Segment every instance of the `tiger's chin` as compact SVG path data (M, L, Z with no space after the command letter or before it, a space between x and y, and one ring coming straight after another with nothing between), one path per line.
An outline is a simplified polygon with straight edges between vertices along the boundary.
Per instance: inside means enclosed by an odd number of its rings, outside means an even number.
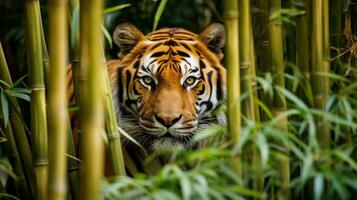
M174 150L178 150L178 151L182 150L186 150L191 149L195 146L195 142L193 141L191 137L183 138L179 138L172 136L166 135L164 136L153 138L150 149L153 151L157 151Z

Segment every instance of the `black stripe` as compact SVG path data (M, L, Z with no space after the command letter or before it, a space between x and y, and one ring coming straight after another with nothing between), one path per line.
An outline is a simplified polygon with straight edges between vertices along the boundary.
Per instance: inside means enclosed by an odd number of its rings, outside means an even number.
M178 55L179 55L183 57L190 57L190 55L182 51L177 50L179 51L177 51Z
M206 66L204 62L200 59L199 61L199 65L201 69L207 68L206 67Z
M163 51L158 51L160 52L157 52L151 55L151 58L154 58L159 57L163 55L167 54L167 53Z
M177 42L175 42L175 41L170 39L170 40L167 41L163 43L163 45L170 46L178 46Z
M122 69L120 68L116 69L119 70L116 72L118 72L117 74L118 78L117 76L118 86L118 90L119 102L122 103L123 101L123 88L122 79L123 81L122 73Z
M140 64L140 60L137 60L134 65L134 68L137 69L139 68Z
M186 44L181 42L180 44L179 42L179 44L188 50L191 51L191 48Z
M220 73L219 72L218 70L217 73L217 87L216 85L217 89L217 99L219 100L223 99L222 85L221 80L222 82L221 78L222 78Z

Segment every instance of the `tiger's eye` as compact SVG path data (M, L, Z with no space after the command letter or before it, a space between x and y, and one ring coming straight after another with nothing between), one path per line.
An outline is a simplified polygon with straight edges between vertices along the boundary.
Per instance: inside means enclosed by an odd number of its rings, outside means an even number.
M148 85L151 85L153 83L153 79L151 77L147 76L146 76L144 77L143 78L143 82Z
M195 83L196 79L197 78L190 76L192 77L188 77L185 81L184 83L185 85L186 86L191 86Z

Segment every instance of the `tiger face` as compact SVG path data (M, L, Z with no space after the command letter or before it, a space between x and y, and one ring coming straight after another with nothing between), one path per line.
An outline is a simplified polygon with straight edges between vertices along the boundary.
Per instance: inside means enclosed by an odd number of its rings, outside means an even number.
M169 147L177 147L186 149L194 147L193 136L200 128L204 128L213 123L224 123L224 116L216 117L210 116L211 112L219 105L219 101L225 96L226 74L225 69L220 62L223 56L221 52L225 42L224 26L220 24L213 24L207 27L199 36L182 28L164 28L151 33L145 36L133 25L128 23L122 23L116 27L113 37L115 42L120 48L119 56L121 63L118 69L116 82L113 93L118 115L118 120L121 127L148 150L152 151Z

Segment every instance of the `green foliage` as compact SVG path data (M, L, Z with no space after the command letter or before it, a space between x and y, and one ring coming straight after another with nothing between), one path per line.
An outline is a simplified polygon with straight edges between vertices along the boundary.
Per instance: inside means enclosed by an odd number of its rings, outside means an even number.
M23 83L23 79L27 77L25 76L24 76L18 80L12 85L10 85L5 82L1 80L0 81L0 100L1 104L0 108L1 112L1 118L3 122L3 126L6 127L9 121L10 109L14 110L17 115L21 117L20 111L17 109L20 109L15 106L15 102L13 102L14 100L10 97L15 97L26 101L30 101L30 90L26 88L17 87Z
M283 196L283 192L280 188L279 172L276 160L282 156L284 152L290 152L289 157L292 170L291 189L293 197L297 197L302 191L312 186L314 199L351 199L357 192L357 163L355 154L357 150L356 130L357 126L357 105L354 99L357 94L356 83L350 82L337 94L330 97L326 110L317 110L305 104L303 100L285 88L273 87L273 93L279 91L287 97L288 103L288 110L275 118L259 123L249 123L242 129L240 141L231 148L224 144L226 131L224 127L216 125L202 131L195 136L197 142L207 140L211 143L205 148L197 150L187 151L172 150L168 152L171 157L171 163L163 167L157 175L151 176L140 174L133 178L125 177L115 177L103 183L102 196L111 199L121 198L126 199L240 199L250 198L266 199L270 191L275 188L277 197ZM252 144L257 147L262 161L259 166L253 166L248 162L244 162L243 167L248 170L241 180L228 161L235 156L243 154L247 146ZM320 147L316 134L316 125L313 119L318 116L331 123L334 136L331 149L324 149ZM258 169L262 169L266 183L263 194L250 189L250 184ZM282 132L276 125L281 117L289 117L289 132ZM269 82L270 76L265 76L268 78L258 77L260 83L259 90L268 91L263 89L265 82Z

